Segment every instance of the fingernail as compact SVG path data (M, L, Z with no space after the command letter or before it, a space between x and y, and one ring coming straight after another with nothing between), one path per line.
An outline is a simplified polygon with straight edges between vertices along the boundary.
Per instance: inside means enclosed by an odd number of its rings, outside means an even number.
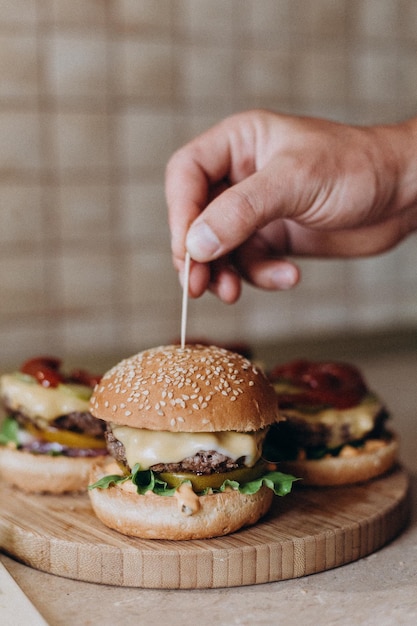
M186 247L192 259L203 262L211 260L214 254L219 250L220 242L218 238L209 226L203 221L193 226L191 226L186 238Z
M297 282L298 278L298 273L295 267L291 266L287 266L289 267L284 267L274 270L271 276L271 279L275 287L282 290L289 289L294 286Z

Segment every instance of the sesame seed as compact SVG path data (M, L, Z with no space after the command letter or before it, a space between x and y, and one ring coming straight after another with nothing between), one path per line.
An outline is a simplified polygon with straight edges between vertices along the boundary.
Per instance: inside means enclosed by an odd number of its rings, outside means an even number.
M107 408L111 407L112 412L124 411L124 415L129 416L133 413L124 409L129 408L139 413L146 411L162 417L168 408L175 425L180 420L175 415L180 411L205 410L202 422L207 425L210 421L210 406L216 393L234 400L249 386L253 388L256 384L254 377L259 375L259 370L253 366L251 362L243 357L221 348L199 345L193 347L187 346L183 349L178 346L163 346L149 349L122 361L104 375L96 393L112 394L114 398L114 405L111 399L102 404ZM122 402L116 401L117 394ZM97 404L93 397L92 406Z

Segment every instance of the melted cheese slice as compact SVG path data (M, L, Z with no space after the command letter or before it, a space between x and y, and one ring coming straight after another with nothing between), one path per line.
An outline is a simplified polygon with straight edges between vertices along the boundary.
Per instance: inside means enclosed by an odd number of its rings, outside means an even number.
M85 412L89 410L89 398L92 392L90 388L83 385L69 384L63 384L53 388L46 388L39 384L31 377L18 374L7 374L0 377L0 395L10 409L14 411L20 411L33 420L49 422L60 416L75 412Z
M114 436L124 445L128 465L132 468L137 462L144 471L154 464L163 463L179 463L185 458L193 456L201 450L208 451L214 450L234 460L245 457L245 464L251 468L261 458L262 445L267 431L261 431L249 433L241 433L232 431L207 433L203 432L192 433L182 432L155 431L111 424Z
M375 418L383 407L382 403L373 394L369 394L364 398L360 404L346 409L328 408L316 411L309 411L296 408L286 408L281 410L282 414L289 418L297 418L311 424L320 423L330 428L330 438L326 445L330 448L339 446L346 442L346 432L349 432L349 440L356 440L362 438L372 431L375 425Z

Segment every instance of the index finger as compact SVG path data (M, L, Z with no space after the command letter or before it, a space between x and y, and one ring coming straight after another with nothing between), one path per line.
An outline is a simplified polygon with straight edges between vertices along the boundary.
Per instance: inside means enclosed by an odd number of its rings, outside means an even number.
M230 136L226 119L202 134L175 152L169 161L166 170L165 187L168 210L168 218L172 238L171 243L174 260L183 259L185 254L185 243L186 235L191 224L205 208L211 200L211 192L215 186L229 176L231 168L231 159Z

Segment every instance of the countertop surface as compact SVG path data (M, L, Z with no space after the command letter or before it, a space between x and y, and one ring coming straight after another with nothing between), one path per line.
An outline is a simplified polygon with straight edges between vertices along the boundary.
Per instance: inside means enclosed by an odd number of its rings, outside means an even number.
M106 586L72 580L37 571L1 554L1 561L47 623L53 626L92 625L109 626L116 623L131 626L165 623L168 617L170 626L207 625L228 625L267 626L282 623L287 625L312 624L412 625L417 624L417 456L416 451L417 353L409 351L393 353L389 351L366 357L361 356L353 361L362 368L369 384L384 399L393 416L391 426L399 434L401 442L401 462L410 474L412 510L409 524L402 534L380 550L353 563L307 577L259 585L209 590L155 590ZM1 618L1 592L0 588L0 622ZM13 626L21 626L17 621Z

